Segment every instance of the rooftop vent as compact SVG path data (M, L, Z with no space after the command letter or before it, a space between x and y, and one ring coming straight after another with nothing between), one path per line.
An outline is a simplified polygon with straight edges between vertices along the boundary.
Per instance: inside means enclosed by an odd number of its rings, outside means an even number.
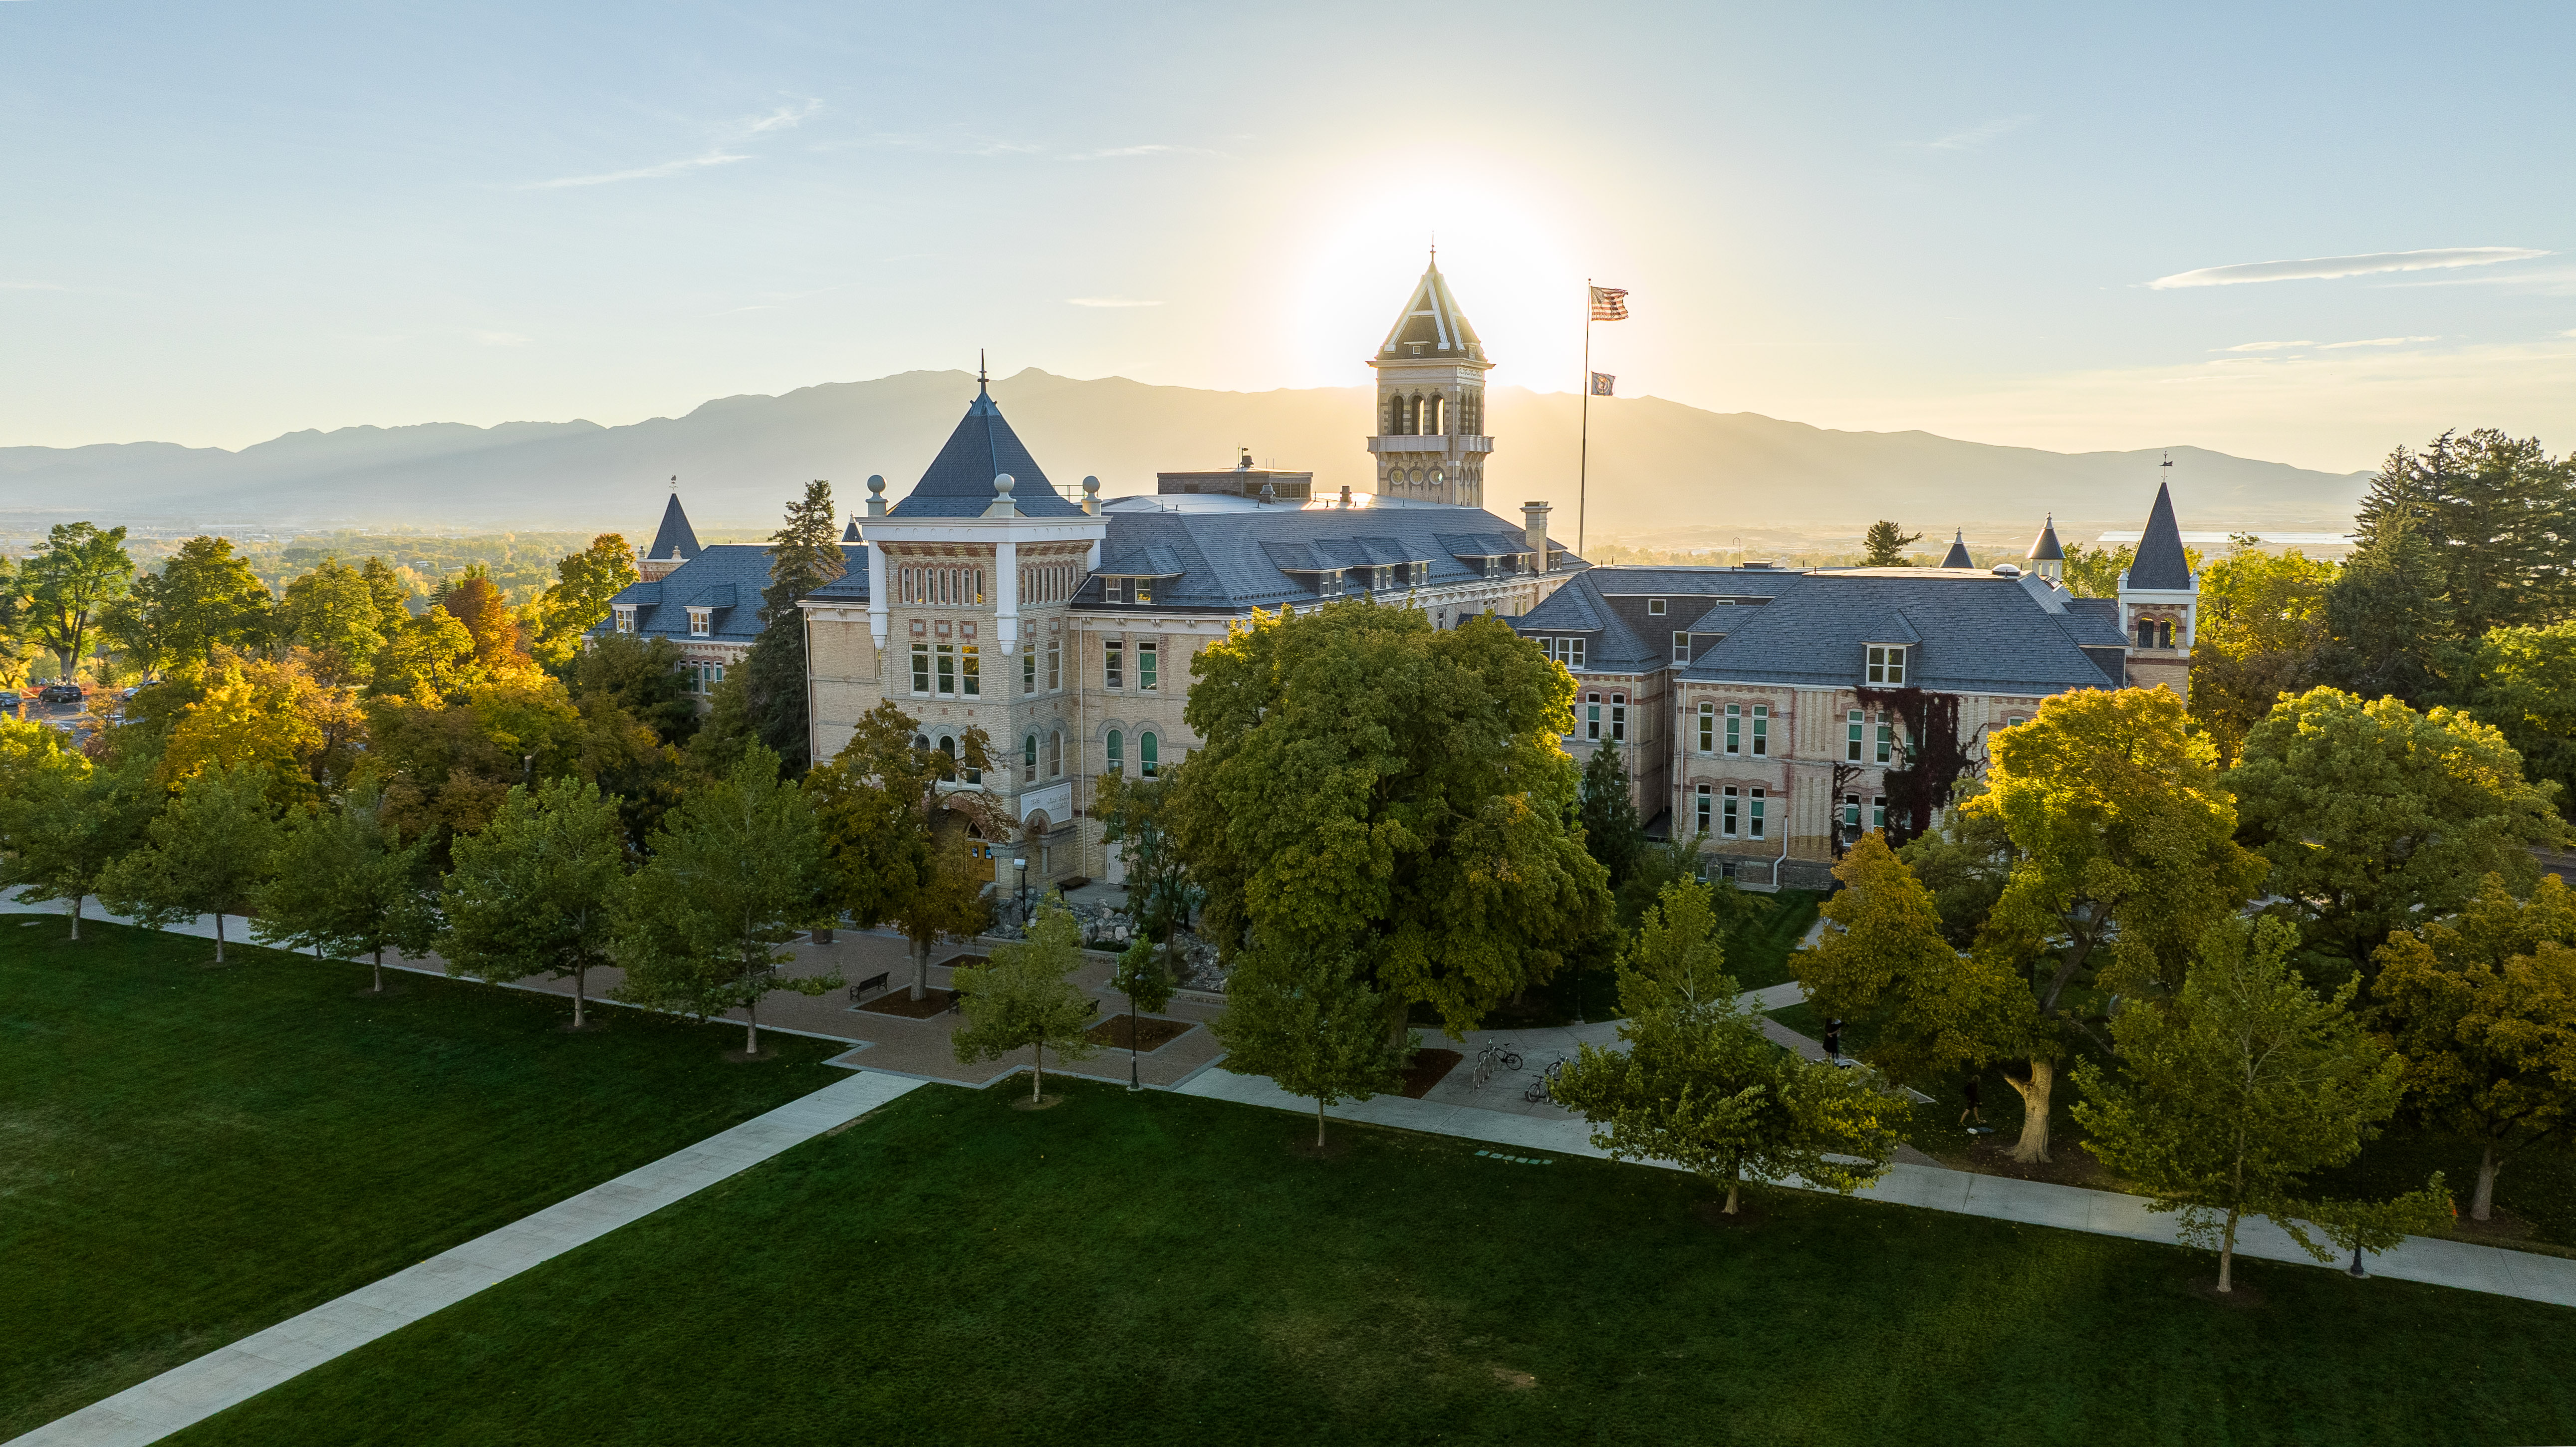
M1995 576L2007 578L2018 578L2023 571L2016 565L2011 563L2001 563L1994 566L1991 571Z
M1747 560L1738 564L1742 569L1751 570L1775 570L1779 565L1773 560Z

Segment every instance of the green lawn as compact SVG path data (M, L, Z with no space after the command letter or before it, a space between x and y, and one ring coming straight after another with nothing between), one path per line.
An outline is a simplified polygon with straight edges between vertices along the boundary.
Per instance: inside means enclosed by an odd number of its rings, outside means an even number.
M0 1426L1 1440L844 1076L819 1061L841 1047L779 1035L775 1063L728 1064L741 1032L612 1008L592 1012L607 1028L579 1036L562 1032L567 1002L389 971L399 993L367 997L368 970L234 944L226 968L211 969L212 943L88 922L75 946L60 916L0 914Z
M186 1444L1047 1443L2300 1443L2528 1443L2576 1439L2576 1311L2302 1267L2246 1262L2240 1279L2264 1299L2221 1306L2194 1292L2209 1258L2131 1242L1793 1193L1755 1193L1764 1217L1749 1230L1707 1224L1704 1185L1676 1173L1576 1159L1531 1166L1480 1156L1472 1143L1336 1124L1344 1153L1319 1161L1298 1150L1312 1123L1296 1115L1074 1081L1057 1109L1016 1111L1025 1082L974 1092L938 1085L231 1410L174 1440Z
M1748 991L1783 983L1795 977L1788 960L1818 916L1822 895L1807 891L1785 889L1768 897L1773 907L1755 917L1727 944L1727 971Z

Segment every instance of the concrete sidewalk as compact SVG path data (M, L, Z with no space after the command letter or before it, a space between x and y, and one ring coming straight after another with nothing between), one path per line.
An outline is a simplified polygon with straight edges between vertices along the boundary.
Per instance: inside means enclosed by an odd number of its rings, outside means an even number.
M2176 1215L2150 1213L2143 1197L1961 1171L1899 1160L1877 1184L1857 1194L1860 1199L2178 1246ZM2368 1267L2376 1275L2576 1308L2576 1260L2412 1236L2395 1249L2369 1258ZM1589 1124L1573 1117L1545 1119L1425 1099L1383 1096L1326 1109L1329 1118L1453 1136L1545 1157L1572 1156L1606 1159L1609 1153L1591 1144ZM1289 1095L1266 1078L1233 1074L1219 1066L1177 1087L1179 1093L1314 1115L1314 1100ZM2291 1238L2268 1220L2252 1219L2240 1224L2238 1254L2251 1258L2317 1266ZM1776 1184L1804 1189L1795 1179Z
M767 1159L918 1088L921 1082L865 1072L833 1084L318 1307L200 1357L12 1440L8 1447L142 1447Z

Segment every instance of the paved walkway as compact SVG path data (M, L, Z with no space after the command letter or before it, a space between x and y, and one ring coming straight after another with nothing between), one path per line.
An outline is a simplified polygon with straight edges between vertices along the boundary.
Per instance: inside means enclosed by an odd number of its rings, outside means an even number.
M541 1211L199 1358L14 1439L7 1447L142 1447L810 1139L919 1087L919 1081L866 1072L823 1088Z
M2142 1197L1968 1172L1900 1160L1876 1185L1857 1194L1863 1199L2171 1245L2178 1244L2176 1216L2152 1214ZM2377 1275L2576 1307L2576 1260L2412 1236L2394 1250L2371 1257L2368 1268ZM1327 1117L1476 1140L1540 1158L1571 1156L1607 1158L1608 1153L1591 1144L1588 1124L1559 1111L1563 1119L1545 1119L1434 1100L1381 1096L1326 1109ZM1179 1093L1289 1111L1311 1118L1316 1111L1312 1098L1291 1096L1264 1077L1245 1076L1212 1069L1177 1087ZM2241 1224L2238 1252L2246 1257L2316 1266L2288 1235L2264 1219Z

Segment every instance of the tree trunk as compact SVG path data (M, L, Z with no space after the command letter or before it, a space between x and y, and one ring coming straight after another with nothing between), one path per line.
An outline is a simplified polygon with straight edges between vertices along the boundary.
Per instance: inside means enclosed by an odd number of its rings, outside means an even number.
M2473 1220L2485 1222L2490 1220L2495 1179L2500 1167L2494 1147L2491 1143L2483 1148L2470 1214Z
M2053 1086L2054 1062L2033 1058L2028 1063L2031 1078L2025 1083L2006 1072L2005 1078L2022 1098L2025 1108L2025 1118L2020 1138L2010 1155L2013 1160L2024 1163L2048 1162L2050 1098Z
M1723 1213L1731 1216L1738 1213L1740 1197L1741 1170L1740 1163L1734 1167L1730 1177L1727 1195L1723 1208Z
M73 902L71 940L78 943L80 937L80 926L85 895L76 895Z
M375 950L373 960L373 992L381 994L385 990L382 978L382 962L383 950L380 946Z
M756 1057L759 1049L757 1036L756 1001L746 1006L747 1043L745 1049L746 1056Z
M576 988L575 999L576 1006L574 1028L578 1032L586 1027L585 1009L585 984L586 970L575 970L574 975Z
M912 941L914 971L908 998L916 1002L925 999L930 949L930 942L927 938L915 937Z
M219 965L224 964L225 948L224 914L219 910L216 914L216 932L215 937L217 948L215 963Z
M1042 1055L1043 1041L1033 1043L1033 1103L1042 1103L1043 1067Z
M2217 1292L2227 1294L2232 1292L2232 1270L2233 1250L2236 1240L2240 1209L2231 1204L2222 1240L2221 1255Z
M1319 1095L1317 1107L1318 1132L1316 1144L1318 1151L1323 1150L1326 1144L1326 1126L1325 1103Z

